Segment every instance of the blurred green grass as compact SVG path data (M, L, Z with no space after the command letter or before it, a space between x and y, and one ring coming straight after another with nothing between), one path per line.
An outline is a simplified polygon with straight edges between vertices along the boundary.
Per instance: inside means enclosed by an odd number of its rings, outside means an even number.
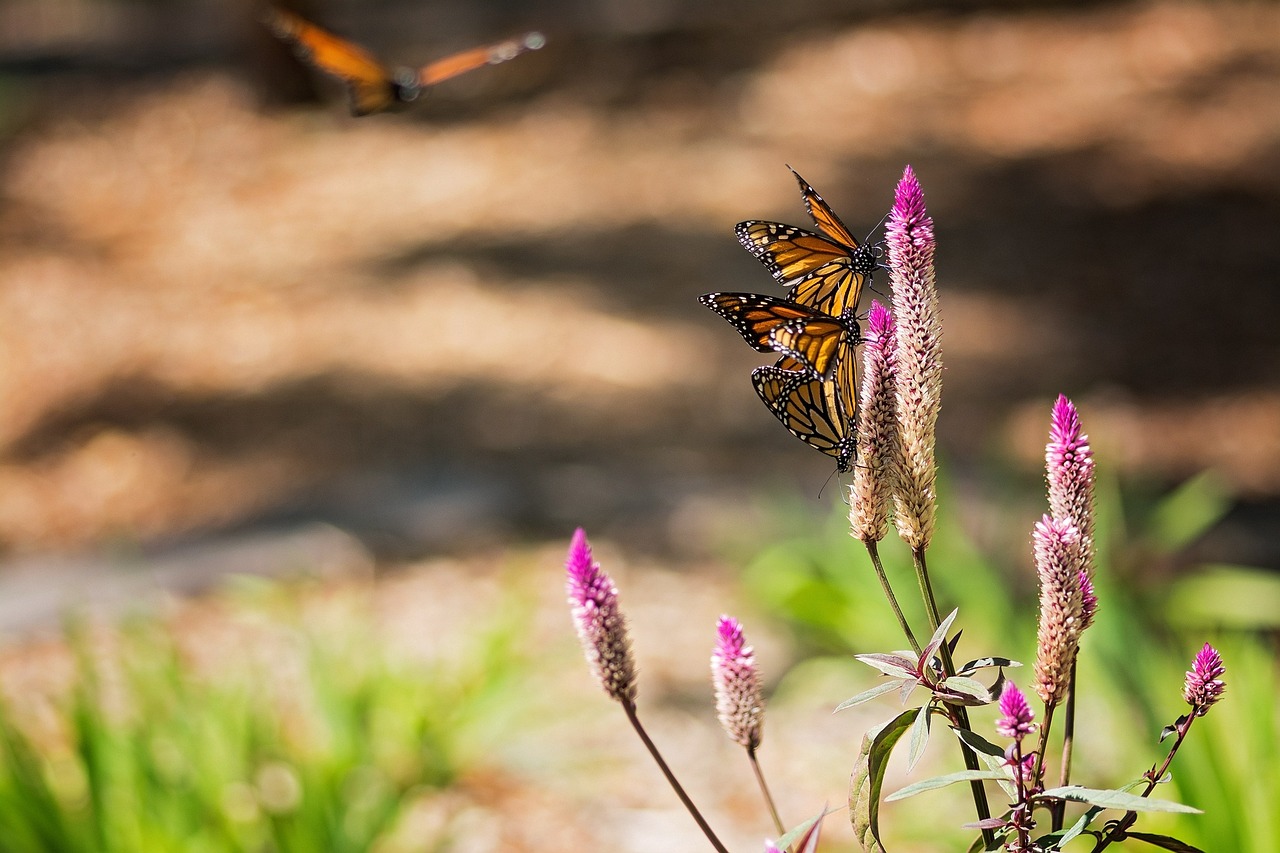
M194 664L176 629L153 617L129 619L106 640L84 622L71 621L65 634L74 656L73 688L44 710L54 716L53 735L34 737L12 704L0 709L0 837L5 851L385 851L442 849L450 840L448 814L427 834L412 814L480 763L499 732L512 729L512 716L529 712L519 683L529 669L518 640L526 623L517 601L495 602L494 618L460 639L450 655L439 660L397 660L372 634L373 619L357 618L317 625L301 618L294 589L245 579L231 595L239 617L259 618L270 627L272 649L232 651L209 667Z

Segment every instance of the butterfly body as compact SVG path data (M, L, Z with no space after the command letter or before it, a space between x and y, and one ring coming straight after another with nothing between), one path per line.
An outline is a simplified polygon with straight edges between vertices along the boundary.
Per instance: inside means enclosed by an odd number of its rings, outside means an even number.
M345 83L352 115L361 116L395 109L415 100L425 88L487 64L503 62L529 50L541 47L544 40L539 33L529 33L517 38L461 52L418 68L403 67L391 69L359 45L341 38L290 12L272 7L266 14L265 22L276 36L294 45L303 61Z

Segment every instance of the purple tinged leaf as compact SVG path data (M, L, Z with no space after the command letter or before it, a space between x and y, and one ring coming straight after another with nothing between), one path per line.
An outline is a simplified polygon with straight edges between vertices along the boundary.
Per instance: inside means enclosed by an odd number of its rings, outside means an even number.
M941 685L953 693L969 696L984 704L990 703L992 698L985 685L975 679L959 676L954 676L944 680Z
M937 653L952 623L955 619L958 613L958 609L951 612L940 624L921 654L921 660L929 660Z
M969 661L959 668L957 675L970 675L982 669L995 667L1004 668L1015 668L1023 666L1022 663L1008 658L993 656Z
M963 824L961 828L970 829L979 829L977 830L989 829L996 830L1009 825L1006 819L994 817L975 822Z
M855 659L872 667L893 678L909 679L913 681L919 680L915 668L915 662L902 656L876 653L856 655Z
M927 704L920 708L912 727L908 753L908 773L912 770L922 756L928 741L930 730L931 706Z

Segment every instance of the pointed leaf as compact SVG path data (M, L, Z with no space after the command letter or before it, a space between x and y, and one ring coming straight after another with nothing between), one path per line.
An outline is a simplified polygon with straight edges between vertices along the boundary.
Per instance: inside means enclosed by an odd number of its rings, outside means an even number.
M1058 835L1059 840L1057 846L1061 847L1081 834L1091 824L1093 820L1103 809L1095 806L1085 811L1075 823Z
M1190 844L1168 836L1141 832L1128 832L1125 837L1141 840L1158 847L1178 853L1206 853L1203 850Z
M974 732L951 727L952 731L965 746L976 755L978 759L987 769L1002 772L1003 778L998 783L1010 801L1015 801L1018 795L1012 777L1011 771L1006 765L1006 761L1003 749Z
M883 654L856 654L855 659L872 667L893 678L902 678L917 679L915 668L915 661L897 655Z
M908 773L912 770L921 756L928 741L929 735L929 728L931 706L927 704L921 707L912 726L908 757Z
M953 692L973 697L985 703L989 703L992 698L985 685L975 679L958 676L953 676L946 679L941 683L944 687Z
M1127 811L1147 812L1202 813L1199 809L1171 801L1142 797L1122 791L1110 789L1094 789L1077 786L1066 786L1043 791L1037 798L1057 798Z
M822 821L830 811L824 807L823 811L816 816L806 820L790 830L772 844L779 850L786 851L795 849L797 853L815 853L820 835Z
M1004 657L989 656L989 657L982 658L970 661L960 667L957 674L962 675L969 675L981 669L994 667L1007 668L1014 668L1023 666L1020 662Z
M958 614L958 609L952 611L940 624L921 654L921 660L928 660L936 654L942 643L951 624Z
M897 689L900 685L900 680L893 680L879 684L844 701L834 709L834 713L862 704L879 696ZM910 684L914 687L914 680Z
M905 706L908 702L912 693L919 686L918 682L907 680L901 680L900 703Z
M901 713L876 730L864 735L859 756L851 778L850 803L850 821L856 836L865 851L872 853L883 853L884 849L880 841L878 822L879 801L885 772L891 752L897 742L913 723L916 711L911 709Z
M905 787L885 797L886 802L900 800L926 791L938 789L955 783L976 780L988 780L993 781L1005 778L1005 774L999 771L983 770L966 770L924 780Z

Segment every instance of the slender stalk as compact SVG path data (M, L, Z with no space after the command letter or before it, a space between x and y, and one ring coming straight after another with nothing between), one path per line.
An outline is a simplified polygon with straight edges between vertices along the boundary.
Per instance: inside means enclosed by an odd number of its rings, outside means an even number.
M936 631L941 621L938 608L929 577L924 548L913 548L913 558L921 591L929 618L931 633ZM982 780L971 780L970 785L976 811L980 820L987 820L992 816ZM966 731L973 731L965 706L945 706L949 718L957 728ZM949 677L955 675L955 667L949 646L945 639L938 648L943 664L944 676ZM976 755L961 741L960 746L966 769L979 770L980 766ZM990 848L994 843L994 830L983 828L982 833L985 847Z
M906 638L917 655L921 652L922 648L913 633L891 587L889 580L878 554L878 547L876 541L871 539L864 539L863 543L867 550L880 582L883 591Z
M1077 669L1077 662L1073 659L1064 711L1064 735L1059 782L1059 788L1069 785L1074 739L1075 707L1075 693ZM1062 829L1065 819L1065 801L1059 801L1054 805L1052 829L1057 832Z
M759 787L766 803L779 836L785 834L786 828L781 819L757 759L755 747L748 747L747 753Z
M719 840L669 768L656 746L649 737L638 719L634 702L624 698L620 702L629 720L671 786L717 853L729 853Z
M1196 716L1192 713L1175 723L1177 736L1167 756L1158 766L1154 765L1146 774L1147 784L1140 796L1145 797L1150 795L1160 780L1166 773L1182 743L1185 739ZM1122 839L1127 829L1133 825L1138 816L1138 812L1127 812L1125 816L1108 832L1096 844L1091 853L1099 853L1115 841Z
M1037 786L1042 785L1045 766L1044 762L1056 707L1055 705L1045 704L1043 723L1040 728L1040 737L1037 747L1033 778Z

